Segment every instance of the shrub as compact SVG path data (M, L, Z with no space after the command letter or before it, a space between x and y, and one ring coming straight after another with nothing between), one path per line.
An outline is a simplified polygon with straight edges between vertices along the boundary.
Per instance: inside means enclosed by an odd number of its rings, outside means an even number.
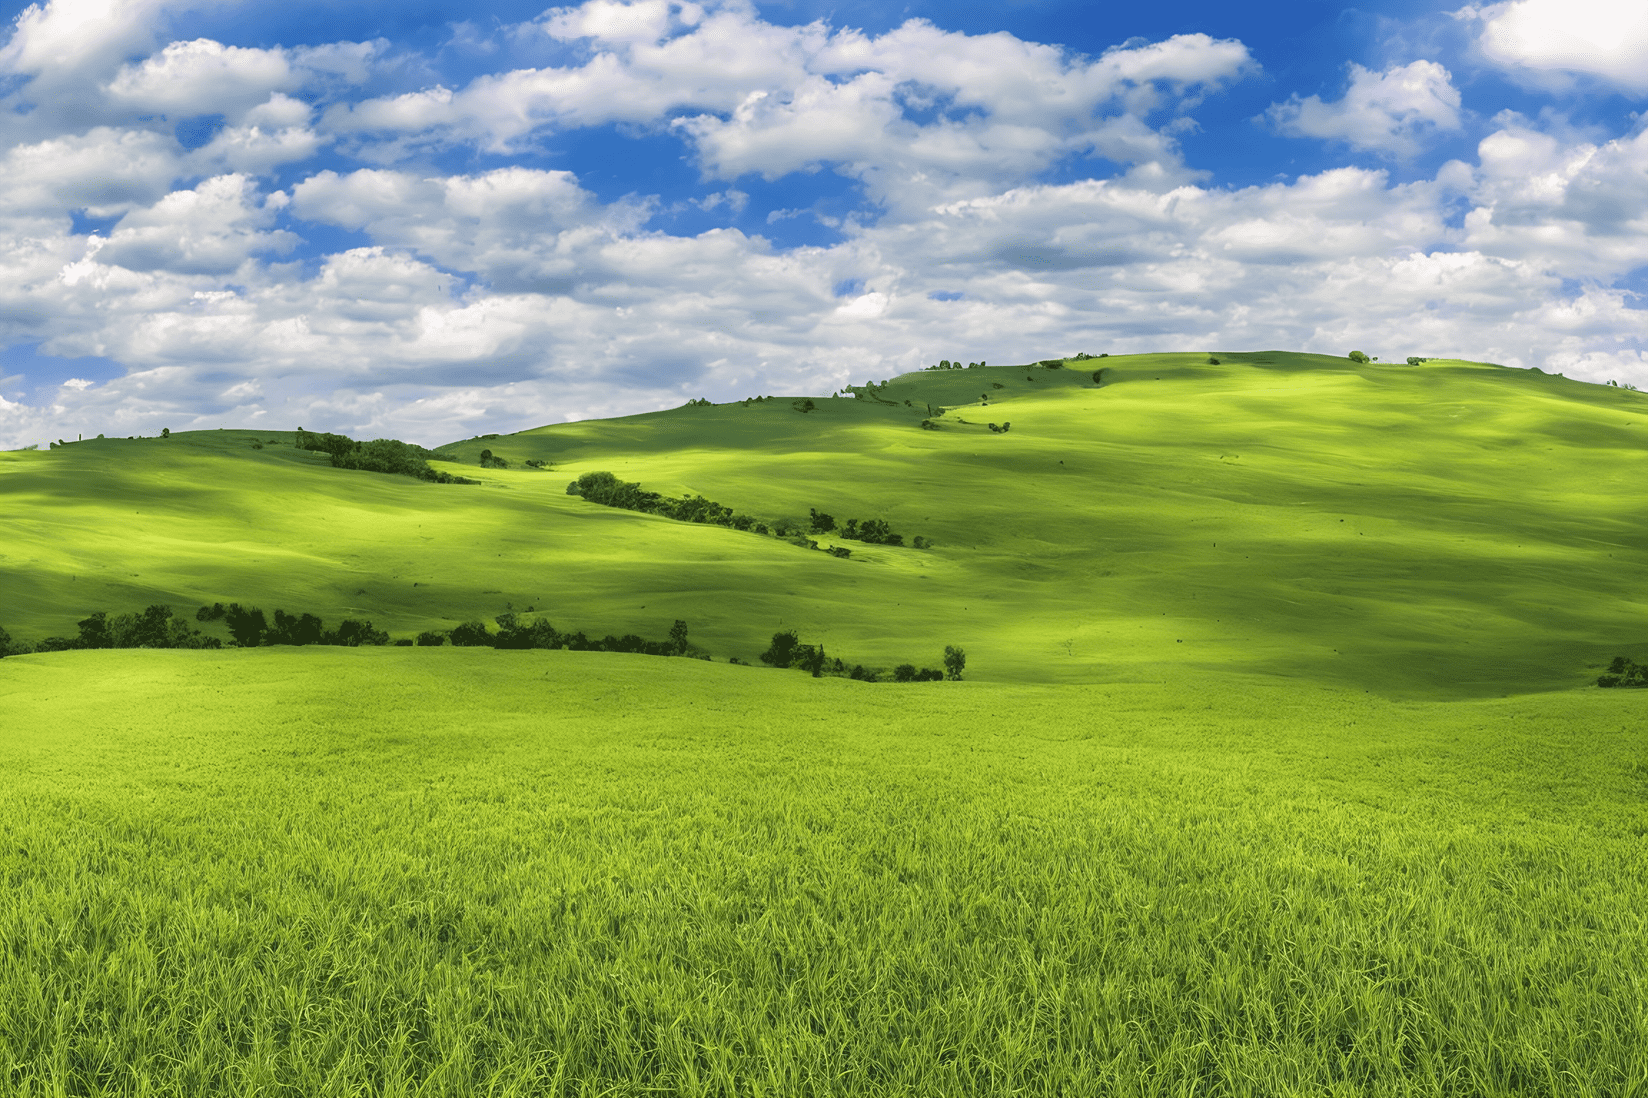
M921 421L920 425L922 429L931 430L939 430L939 425L929 418Z
M1367 355L1360 351L1353 350L1347 357L1351 360L1360 363L1367 363L1370 361Z
M764 536L770 533L769 527L766 525L768 524L757 522L753 528L753 531L758 534Z
M161 434L162 439L169 438L171 432L170 432L169 428L163 428Z
M797 411L803 413L809 413L815 409L815 403L810 399L800 399L792 402L792 407Z
M997 382L992 382L991 384L993 389L1000 389L1004 388L1004 384Z
M915 681L917 670L914 665L906 663L895 667L893 671L893 682L898 683L907 683Z
M527 467L539 470L545 470L550 467L545 461L536 459L527 459L524 463Z
M1209 365L1210 364L1216 365L1220 364L1220 360L1216 357L1210 355L1207 361Z
M924 536L916 536L913 541L913 547L917 549L926 549L931 548L932 542Z
M689 647L688 638L688 622L676 618L670 630L669 635L673 654L682 655L686 653Z
M1102 384L1104 369L1102 368L1093 371L1092 378L1095 384Z
M417 646L443 646L447 640L447 634L440 631L430 630L418 634L416 641Z
M819 512L815 509L809 508L811 528L812 533L829 533L836 529L835 519L831 515Z
M225 616L226 612L224 605L219 602L209 606L201 606L196 613L196 620L202 622L222 620Z
M850 557L851 551L847 548L843 546L831 546L826 550L830 555L840 558L846 558Z
M1423 357L1413 356L1407 356L1406 363L1411 366L1416 366L1428 360Z
M966 664L965 653L961 648L953 646L946 646L943 659L947 679L954 681L960 681Z

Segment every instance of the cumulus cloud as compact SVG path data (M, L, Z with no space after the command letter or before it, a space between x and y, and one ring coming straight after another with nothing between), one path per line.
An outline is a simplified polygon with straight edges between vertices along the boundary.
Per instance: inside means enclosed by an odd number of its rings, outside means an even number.
M1404 157L1418 153L1431 133L1459 130L1461 98L1447 69L1434 61L1420 60L1377 73L1352 62L1348 67L1351 81L1342 99L1329 103L1314 95L1302 99L1296 95L1285 102L1273 104L1263 115L1282 135L1343 141L1351 147Z
M1577 73L1599 77L1641 96L1648 91L1648 6L1616 0L1512 0L1482 7L1470 6L1457 13L1463 18L1480 23L1478 46L1488 58L1511 70L1526 74Z
M1144 122L1155 111L1193 106L1201 96L1258 68L1241 42L1194 34L1107 52L1093 61L1005 34L965 35L914 19L879 37L814 23L786 28L765 22L746 4L617 3L597 0L574 9L554 9L538 24L542 34L582 46L589 54L582 64L485 75L458 90L441 86L332 108L326 127L356 137L363 152L379 140L390 159L431 143L474 142L492 152L507 152L544 133L615 122L670 123L694 144L706 173L726 180L753 173L770 179L829 164L869 182L878 199L890 200L912 187L925 202L948 187L975 189L979 180L1020 180L1069 155L1100 156L1123 164L1158 164L1164 177L1185 178L1169 128Z

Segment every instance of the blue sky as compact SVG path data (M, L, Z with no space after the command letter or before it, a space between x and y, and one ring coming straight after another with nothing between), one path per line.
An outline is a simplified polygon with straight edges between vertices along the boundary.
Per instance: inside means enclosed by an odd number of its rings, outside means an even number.
M1458 356L1648 385L1648 8L1596 0L1510 0L1496 4L1098 4L1045 0L949 3L592 1L553 9L530 3L56 0L0 4L0 149L8 182L0 210L0 447L71 437L234 425L305 426L435 443L476 433L763 393L820 393L944 359L1022 361L1056 353L1267 348Z

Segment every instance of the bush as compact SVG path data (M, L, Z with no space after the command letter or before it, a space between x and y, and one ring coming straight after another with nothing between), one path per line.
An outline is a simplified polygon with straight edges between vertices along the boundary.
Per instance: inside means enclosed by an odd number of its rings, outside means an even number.
M1102 368L1093 371L1092 378L1095 384L1102 384L1104 369Z
M931 540L922 536L916 536L913 540L913 547L922 550L931 548L932 544Z
M507 469L509 466L507 460L494 455L490 449L483 449L479 458L479 464L484 468Z
M832 556L840 558L846 558L850 557L851 551L847 548L843 546L831 546L826 551Z
M169 428L163 428L161 434L161 438L169 438L171 432L170 432Z
M1347 357L1351 360L1360 363L1367 363L1370 361L1367 355L1360 351L1353 350Z
M835 519L831 515L819 512L815 509L810 508L810 530L814 533L830 533L836 529Z
M805 414L814 410L816 406L811 399L802 399L792 402L792 407L797 411Z
M943 660L947 679L960 682L966 661L964 650L954 646L946 646Z
M447 640L447 634L440 631L430 630L418 634L416 641L417 646L443 646Z
M521 650L535 648L548 649L559 648L562 638L550 623L543 620L528 622L522 620L511 611L494 618L500 630L490 643L496 648Z
M1036 364L1044 368L1051 369L1062 369L1064 364L1063 360L1053 359L1048 360L1042 360Z
M1424 357L1412 356L1407 356L1406 363L1411 366L1416 366L1428 360Z
M898 683L908 683L916 680L917 670L913 664L904 663L895 667L893 671L893 682Z

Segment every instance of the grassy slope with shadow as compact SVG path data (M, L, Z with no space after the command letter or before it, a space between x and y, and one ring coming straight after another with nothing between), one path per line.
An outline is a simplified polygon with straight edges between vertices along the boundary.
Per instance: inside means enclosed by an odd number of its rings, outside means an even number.
M565 629L652 635L680 617L709 651L751 659L779 627L864 663L933 662L946 642L965 646L973 678L1067 682L1159 679L1175 670L1278 676L1399 693L1491 694L1584 685L1612 655L1643 651L1648 522L1638 492L1648 465L1648 396L1525 371L1438 359L1414 368L1285 353L1120 356L1053 369L1006 367L901 375L878 393L894 403L822 398L803 416L784 398L561 425L442 447L462 460L436 466L484 479L483 486L446 486L327 468L324 457L292 451L289 434L219 431L0 455L4 625L20 638L67 632L84 612L230 600L369 619L399 635L530 604ZM930 551L856 545L846 561L757 536L592 506L563 493L569 478L600 468L673 496L697 493L765 519L805 520L809 506L934 539ZM928 403L950 407L936 432L918 429ZM512 462L510 470L478 470L483 447ZM554 462L549 473L521 469L527 458ZM990 434L986 422L1012 421L1011 434Z

